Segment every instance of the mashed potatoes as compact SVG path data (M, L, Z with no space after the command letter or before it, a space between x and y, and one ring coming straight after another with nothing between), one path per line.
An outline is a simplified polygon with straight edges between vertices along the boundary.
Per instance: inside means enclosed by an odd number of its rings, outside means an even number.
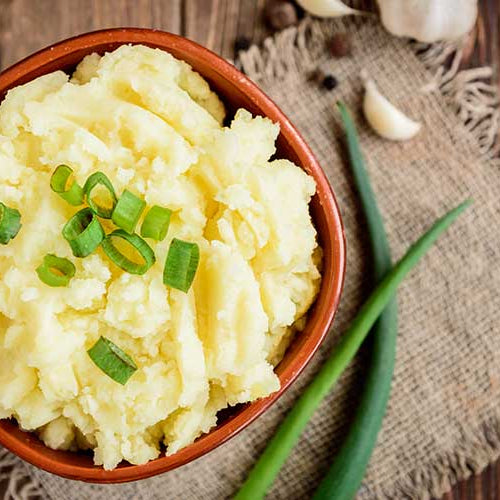
M59 70L10 91L0 107L0 201L21 211L23 225L17 237L0 250L0 418L14 417L23 429L37 431L48 447L63 449L93 448L96 463L112 470L122 459L139 465L157 457L163 442L171 454L214 426L220 409L269 395L280 387L273 369L319 290L319 252L307 205L316 188L313 179L287 160L271 160L279 126L239 109L229 127L221 126L226 112L220 100L188 65L161 51L139 46L124 46L104 56L92 55L83 60L71 78ZM109 177L119 195L125 187L141 195L149 205L157 204L174 210L168 236L162 243L151 242L157 262L144 276L127 274L110 262L100 248L88 258L76 259L61 234L62 227L76 210L49 189L49 179L57 164L71 165L81 186L90 174L100 169ZM170 240L174 237L198 243L202 255L193 286L187 294L163 285L162 272ZM130 354L139 368L123 387L104 374L89 358L87 351L103 335ZM74 261L77 272L68 287L52 288L39 281L35 270L48 252Z

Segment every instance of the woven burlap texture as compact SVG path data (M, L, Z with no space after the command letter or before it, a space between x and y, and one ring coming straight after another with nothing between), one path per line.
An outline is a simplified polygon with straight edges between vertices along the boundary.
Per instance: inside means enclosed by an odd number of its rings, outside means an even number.
M354 112L369 170L386 225L395 259L401 256L407 247L434 219L469 196L475 203L437 244L399 290L399 332L397 362L389 408L373 457L358 498L427 498L441 495L454 482L478 471L500 454L500 293L500 232L496 229L500 213L500 166L474 134L434 83L431 94L428 86L435 76L429 72L408 43L389 36L374 21L309 21L266 42L262 49L253 48L241 57L244 70L278 103L307 140L328 175L341 209L347 240L347 271L341 307L329 336L314 359L293 387L264 415L242 433L207 456L165 475L133 484L101 486L66 481L33 468L8 455L9 468L19 475L18 496L26 498L29 492L37 489L45 498L58 499L225 499L234 494L284 415L331 350L354 315L370 287L366 231L349 173L344 163L335 100L343 99ZM362 383L369 352L367 346L314 416L270 492L268 498L289 500L309 498L347 429ZM378 139L367 127L360 114L362 87L359 75L363 68L375 79L383 93L424 126L418 137L408 143L394 143ZM337 60L330 59L324 43L334 31L350 31L354 56ZM317 65L336 76L340 86L330 93L307 79L307 71ZM30 478L24 490L21 476L27 471Z

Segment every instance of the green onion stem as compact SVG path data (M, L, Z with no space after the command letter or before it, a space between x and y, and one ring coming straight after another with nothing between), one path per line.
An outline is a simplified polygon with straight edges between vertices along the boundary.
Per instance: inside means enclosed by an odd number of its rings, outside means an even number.
M332 354L289 412L247 478L235 498L240 500L245 499L254 500L263 498L314 412L322 400L330 391L342 373L353 358L368 333L381 313L393 298L397 288L406 276L416 265L438 238L472 202L466 201L458 206L436 221L434 225L416 242L411 246L405 255L392 269L378 285L361 308Z
M364 385L356 412L340 449L314 495L316 499L352 500L359 488L377 440L389 398L395 362L397 331L397 304L395 296L380 315L370 332L370 336L372 340L370 364L364 378ZM369 239L372 252L374 279L377 284L389 272L392 266L390 251L382 216L378 207L365 165L354 123L345 105L338 103L346 135L351 168L367 224Z

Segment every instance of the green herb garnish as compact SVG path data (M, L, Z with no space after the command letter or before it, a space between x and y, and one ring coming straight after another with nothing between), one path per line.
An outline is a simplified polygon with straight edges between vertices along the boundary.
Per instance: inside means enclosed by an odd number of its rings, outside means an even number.
M118 229L107 235L102 244L103 250L113 263L128 273L142 275L155 263L155 255L151 248L141 237L136 234L131 235L122 229ZM127 254L130 254L130 251L138 253L141 261L140 263L135 262L116 247L113 239L120 240L128 245Z
M76 257L85 257L92 253L101 243L105 236L104 231L99 221L90 208L84 208L75 214L66 224L63 229L62 234L71 246L73 253Z
M132 358L107 338L101 336L94 346L87 351L89 356L96 365L107 375L112 379L124 386L137 369L137 367Z
M184 292L188 291L193 281L198 265L200 257L199 248L196 243L191 243L178 239L174 238L171 243L169 249L164 269L163 278L164 284L180 290Z
M50 184L51 189L67 202L74 206L80 206L83 202L83 188L73 179L73 171L68 165L59 165L52 174Z
M146 205L145 201L141 199L131 192L127 190L125 190L119 199L112 214L112 220L119 228L123 229L130 234L134 232L136 225Z
M98 216L103 218L110 219L117 203L117 199L115 191L112 184L106 175L101 172L94 172L87 180L83 189L87 202L92 211ZM104 188L106 192L105 198L107 198L105 203L99 202L93 197L92 192L97 188Z
M170 224L171 210L157 205L154 205L147 213L142 224L141 231L141 237L150 238L161 242L166 236Z
M44 257L43 263L36 269L39 279L44 283L50 286L57 287L67 286L74 275L76 271L74 264L66 258L57 257L55 254L49 254Z
M0 202L0 244L4 245L8 244L10 240L14 238L18 233L21 227L21 216L20 212L16 209L11 208L7 206Z

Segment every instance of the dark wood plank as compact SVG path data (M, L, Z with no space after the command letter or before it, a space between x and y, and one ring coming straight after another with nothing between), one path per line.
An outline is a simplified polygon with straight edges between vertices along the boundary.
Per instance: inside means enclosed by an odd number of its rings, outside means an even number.
M495 496L493 497L497 499L500 498L500 459L498 462L491 467L494 469L495 483L495 488L494 490Z
M264 12L265 6L267 0L257 0L256 3L255 21L256 21L253 39L255 43L259 43L268 36L272 34L271 30L268 27L265 22L264 16Z
M218 53L221 53L223 33L225 8L226 0L185 0L184 4L185 20L185 26L184 35Z
M0 61L2 68L8 66L35 51L53 42L70 36L76 33L87 31L92 28L91 11L88 7L88 3L84 0L76 0L69 2L54 2L50 0L39 0L35 2L28 0L13 0L8 2L3 2L0 11ZM48 16L47 12L52 12Z
M236 32L237 32L238 36L244 37L253 41L257 39L256 33L257 25L262 25L262 23L259 15L261 12L257 3L255 0L240 0L239 4L240 6Z
M0 0L0 66L4 68L43 47L63 39L83 32L104 28L126 26L153 27L176 33L181 33L181 0L159 1L155 0L8 0Z
M246 37L254 43L259 43L271 33L264 21L263 12L266 0L185 0L185 36L198 42L226 58L231 59L235 57L234 45L237 37Z
M487 500L495 500L496 498L496 466L492 465L488 467L487 472L488 483L487 490L487 494L486 496Z
M442 497L442 500L454 500L454 496L452 491L451 491L447 493Z

